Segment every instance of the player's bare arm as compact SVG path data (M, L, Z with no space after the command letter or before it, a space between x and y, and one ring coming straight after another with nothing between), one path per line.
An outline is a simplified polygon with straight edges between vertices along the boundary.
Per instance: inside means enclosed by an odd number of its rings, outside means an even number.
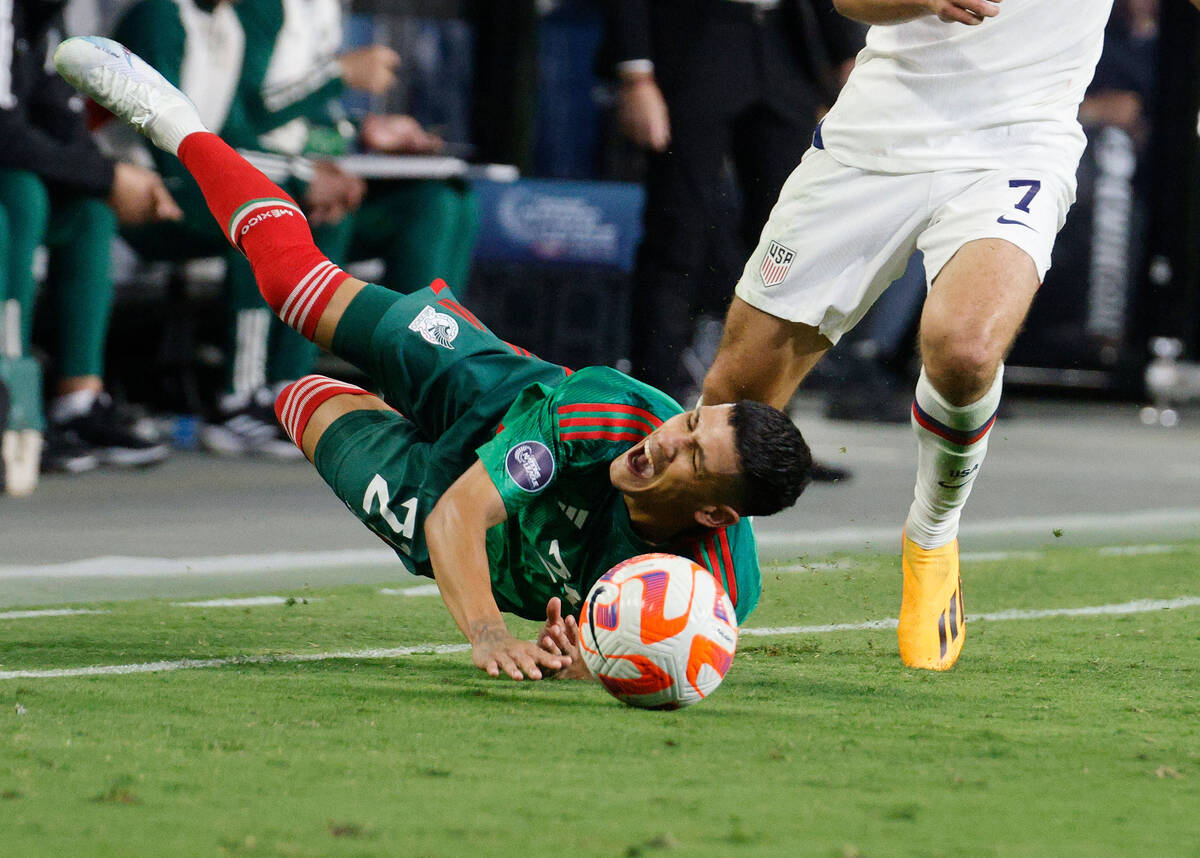
M425 523L425 536L431 563L443 600L455 621L472 645L472 657L475 665L494 677L503 672L514 680L543 678L542 668L556 671L571 664L570 656L552 653L532 642L516 639L508 630L492 593L486 549L486 530L508 518L501 497L482 463L477 460L441 497Z
M949 23L961 23L967 25L977 25L987 18L999 14L1001 0L916 0L835 0L834 5L838 12L847 17L866 24L881 25L901 23L932 14Z

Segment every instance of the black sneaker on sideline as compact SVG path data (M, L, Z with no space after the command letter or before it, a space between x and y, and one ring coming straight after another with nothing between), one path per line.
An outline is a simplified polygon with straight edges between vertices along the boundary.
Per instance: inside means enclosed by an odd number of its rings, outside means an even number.
M100 460L92 446L85 444L74 432L67 432L52 424L48 424L39 469L44 473L79 474L99 468Z
M303 454L284 432L275 415L270 392L264 389L255 393L246 405L229 411L222 411L214 421L207 424L200 433L201 445L210 452L226 456L261 455L283 461L292 461L304 458Z
M101 393L89 411L55 426L55 430L81 445L92 450L101 464L123 467L142 467L160 463L170 455L170 446L146 420L138 418L127 409L116 405L108 394Z

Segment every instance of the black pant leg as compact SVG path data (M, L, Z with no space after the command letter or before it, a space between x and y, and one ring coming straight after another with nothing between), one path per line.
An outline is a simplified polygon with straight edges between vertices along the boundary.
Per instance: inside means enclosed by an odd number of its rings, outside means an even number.
M713 21L701 39L684 74L675 69L661 76L672 82L666 93L673 137L667 150L649 158L643 232L634 279L631 328L631 355L634 375L678 397L691 381L679 361L691 340L696 311L697 294L707 256L722 225L714 200L720 191L723 165L730 151L732 122L753 92L753 32L748 24L731 26L728 21Z

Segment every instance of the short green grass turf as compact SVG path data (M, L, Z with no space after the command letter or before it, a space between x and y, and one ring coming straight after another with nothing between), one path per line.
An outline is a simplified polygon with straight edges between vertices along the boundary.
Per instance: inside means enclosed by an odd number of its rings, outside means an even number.
M473 670L465 653L374 660L242 665L154 674L0 681L0 855L596 856L1200 856L1200 607L1127 615L972 623L961 665L945 675L903 669L891 630L744 637L732 671L712 699L681 713L650 713L624 708L595 685L494 681ZM164 600L96 605L110 614L0 621L0 670L72 667L189 658L340 651L460 640L438 599L384 597L371 587L292 592L293 605L246 608L179 608ZM1200 546L1188 542L1159 555L1104 556L1094 550L1054 549L1039 558L978 563L964 569L968 613L1085 606L1200 594ZM842 555L835 569L768 569L763 602L748 625L769 627L858 622L895 616L899 577L891 558Z

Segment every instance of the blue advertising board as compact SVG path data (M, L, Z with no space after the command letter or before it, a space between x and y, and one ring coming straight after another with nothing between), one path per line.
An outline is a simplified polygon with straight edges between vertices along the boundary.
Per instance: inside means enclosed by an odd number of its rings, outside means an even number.
M478 181L472 183L477 193L480 215L480 233L475 255L476 261L597 266L628 272L633 268L634 255L640 238L644 194L641 186L632 183L524 179L509 183Z

